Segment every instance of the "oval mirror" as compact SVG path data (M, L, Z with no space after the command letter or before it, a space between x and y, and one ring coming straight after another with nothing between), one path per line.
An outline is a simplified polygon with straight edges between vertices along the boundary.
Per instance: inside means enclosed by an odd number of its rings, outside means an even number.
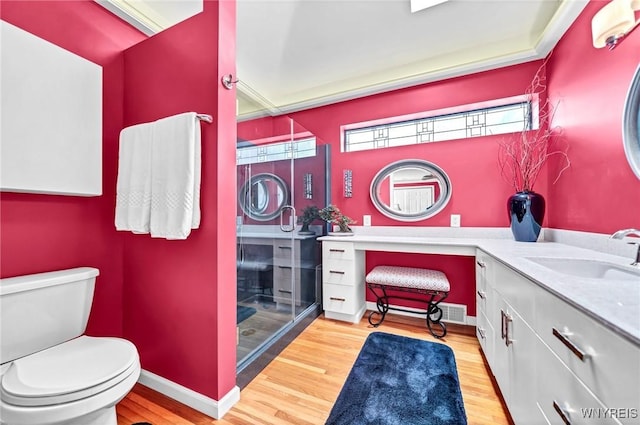
M623 140L625 153L630 166L635 175L640 179L640 65L636 70L625 102L623 116Z
M445 172L439 167L427 161L415 159L397 161L388 165L378 172L372 181L370 188L370 194L372 202L379 211L386 216L399 221L416 221L426 219L440 212L449 202L451 195L451 182Z
M263 173L253 176L243 184L240 190L238 198L242 211L251 218L258 221L268 221L278 217L283 206L287 205L289 201L289 191L285 182L279 177L273 174L267 173Z

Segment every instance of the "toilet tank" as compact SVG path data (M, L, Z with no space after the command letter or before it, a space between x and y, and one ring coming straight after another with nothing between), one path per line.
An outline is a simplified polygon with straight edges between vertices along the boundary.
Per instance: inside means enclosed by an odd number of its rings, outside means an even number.
M82 335L85 331L92 303L96 277L99 273L98 269L86 267L0 279L0 363L4 363L42 350Z

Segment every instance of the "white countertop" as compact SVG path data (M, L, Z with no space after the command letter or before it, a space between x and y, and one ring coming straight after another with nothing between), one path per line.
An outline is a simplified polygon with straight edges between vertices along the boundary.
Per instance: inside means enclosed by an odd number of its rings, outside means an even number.
M640 346L640 280L613 280L580 278L555 272L528 260L524 257L572 258L604 261L628 268L633 269L630 265L632 258L619 256L555 242L518 242L503 237L495 238L414 236L400 236L361 234L356 233L354 236L344 237L325 236L318 239L323 241L352 242L363 245L379 243L392 245L397 244L421 245L437 247L462 248L478 248L495 258L507 266L525 276L635 344Z

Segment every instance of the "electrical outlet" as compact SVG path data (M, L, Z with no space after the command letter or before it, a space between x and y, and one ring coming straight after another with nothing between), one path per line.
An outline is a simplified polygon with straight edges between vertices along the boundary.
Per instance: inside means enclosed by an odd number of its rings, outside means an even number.
M450 217L450 226L453 227L460 227L461 223L461 216L458 214L452 214Z
M371 226L371 215L363 215L363 226Z

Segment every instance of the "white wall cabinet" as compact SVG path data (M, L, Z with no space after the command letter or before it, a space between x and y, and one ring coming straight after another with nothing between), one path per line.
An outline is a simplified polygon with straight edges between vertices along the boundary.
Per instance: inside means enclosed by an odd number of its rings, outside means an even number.
M102 195L102 67L4 21L0 21L2 45L1 54L1 72L0 187L1 191L91 196Z
M619 336L539 285L501 263L479 249L476 258L477 336L515 424L579 424L583 423L624 424L638 423L640 392L640 348Z

